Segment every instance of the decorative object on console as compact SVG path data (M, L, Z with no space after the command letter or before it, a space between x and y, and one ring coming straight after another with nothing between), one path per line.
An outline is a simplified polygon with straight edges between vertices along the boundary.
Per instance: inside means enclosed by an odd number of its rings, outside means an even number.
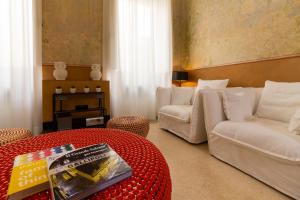
M85 86L84 89L84 93L89 93L90 92L90 88L87 86Z
M102 76L101 69L101 65L99 64L93 64L91 67L90 78L93 80L100 80Z
M56 87L55 92L57 94L61 94L63 91L61 87L59 86L60 87Z
M105 124L104 117L105 116L97 116L99 117L94 117L86 118L86 127L97 126Z
M75 108L76 111L81 111L79 110L83 111L81 110L85 111L83 110L88 110L88 105L76 105Z
M74 93L72 94L76 93L76 89L77 90L75 86L72 86L70 89L70 93Z
M187 81L188 79L188 72L180 71L173 71L172 76L172 80L175 81L179 81L179 85L181 88L182 81Z
M68 73L66 69L66 64L63 62L55 62L54 64L54 68L55 68L53 72L53 75L56 80L66 80L66 79L68 75Z
M102 90L100 86L96 86L96 92L101 92Z

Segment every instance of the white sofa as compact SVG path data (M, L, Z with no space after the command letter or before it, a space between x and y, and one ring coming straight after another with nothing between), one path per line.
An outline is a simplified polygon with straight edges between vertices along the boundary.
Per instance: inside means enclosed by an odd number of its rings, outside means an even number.
M203 92L203 102L206 128L208 136L209 152L217 158L237 168L254 177L280 191L296 199L300 199L300 135L293 134L288 131L288 123L271 120L255 117L254 119L242 122L238 122L228 121L224 113L222 92L214 90L207 90ZM255 114L261 93L261 89L256 89L257 93L256 104L253 109Z
M207 141L207 136L205 127L204 122L203 109L202 98L202 94L201 90L195 93L191 100L191 105L172 105L172 101L174 101L172 93L172 88L161 88L161 87L157 89L156 96L156 106L158 118L158 121L160 128L167 130L173 133L191 143L198 144ZM181 90L178 87L177 90Z

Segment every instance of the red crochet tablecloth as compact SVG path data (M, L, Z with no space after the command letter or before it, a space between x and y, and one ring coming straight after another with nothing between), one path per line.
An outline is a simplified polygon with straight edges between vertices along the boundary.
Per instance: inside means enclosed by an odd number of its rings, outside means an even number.
M6 195L14 158L17 155L71 143L77 148L99 143L107 143L133 168L133 175L128 179L122 181L100 192L93 194L88 199L159 199L166 200L171 199L171 182L168 165L159 150L150 142L140 136L128 132L112 129L83 129L79 130L73 130L57 132L30 138L6 145L0 147L0 199L6 199ZM50 199L50 190L33 195L27 199Z

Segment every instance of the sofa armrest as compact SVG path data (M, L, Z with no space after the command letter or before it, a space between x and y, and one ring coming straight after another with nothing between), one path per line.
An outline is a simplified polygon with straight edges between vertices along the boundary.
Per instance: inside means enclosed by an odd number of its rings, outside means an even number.
M200 140L203 142L207 140L207 135L205 127L204 118L203 98L203 90L199 90L194 94L194 98L192 111L191 116L191 132L192 134L196 134L201 136Z
M220 91L214 90L207 90L203 91L203 99L204 117L205 125L208 136L209 139L209 135L216 125L221 122L226 120L225 114L223 109L222 94Z
M159 112L160 108L166 105L170 105L171 103L171 94L172 90L173 89L169 88L158 87L156 91L156 117L158 114L158 110Z

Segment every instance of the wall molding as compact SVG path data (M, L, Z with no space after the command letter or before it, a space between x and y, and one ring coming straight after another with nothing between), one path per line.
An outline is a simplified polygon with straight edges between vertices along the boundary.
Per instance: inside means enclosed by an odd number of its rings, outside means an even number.
M296 53L298 54L292 54L283 56L279 56L267 58L258 59L242 61L238 62L227 63L223 64L208 66L204 66L196 68L184 68L185 71L190 71L206 69L214 68L227 67L237 65L245 64L250 63L254 63L266 61L271 61L285 59L295 58L300 57L300 53Z

